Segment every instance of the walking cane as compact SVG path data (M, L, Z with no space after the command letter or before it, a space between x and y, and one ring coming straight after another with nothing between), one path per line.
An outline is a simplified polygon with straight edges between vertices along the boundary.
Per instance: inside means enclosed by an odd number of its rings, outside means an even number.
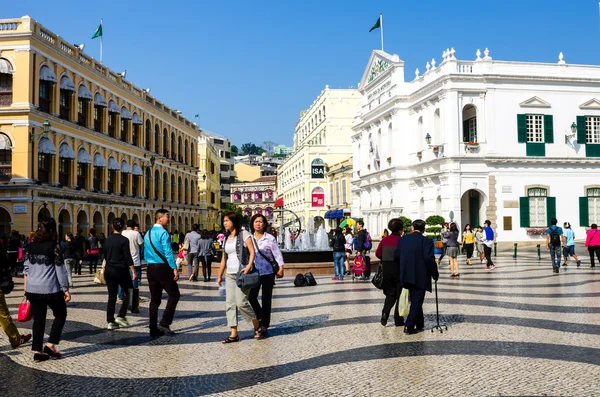
M436 311L437 325L432 328L430 332L434 332L434 329L439 329L440 333L443 333L443 328L448 331L446 324L440 324L439 315L438 293L437 290L437 279L435 282L435 291Z

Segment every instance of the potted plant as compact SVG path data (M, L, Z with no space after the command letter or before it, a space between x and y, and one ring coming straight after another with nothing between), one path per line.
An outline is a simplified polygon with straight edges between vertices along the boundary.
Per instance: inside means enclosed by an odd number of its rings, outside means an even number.
M422 157L422 151L418 151L416 154L419 159L423 158Z
M392 157L387 157L387 162L390 163L392 159Z
M370 169L371 167L370 163L369 165L368 163L367 168Z
M436 156L439 152L439 146L433 146L433 151L435 155L436 153Z

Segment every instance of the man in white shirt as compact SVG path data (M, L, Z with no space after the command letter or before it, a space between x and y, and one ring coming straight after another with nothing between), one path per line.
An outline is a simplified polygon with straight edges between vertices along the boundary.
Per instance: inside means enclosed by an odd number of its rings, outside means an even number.
M134 263L134 267L137 278L133 280L133 293L130 295L132 300L130 309L132 313L139 313L139 304L140 300L139 293L139 288L142 270L141 264L140 249L143 244L143 239L138 231L134 230L136 226L135 221L129 220L127 223L127 228L120 233L129 240L130 252ZM119 299L122 300L124 295L122 290L119 287Z

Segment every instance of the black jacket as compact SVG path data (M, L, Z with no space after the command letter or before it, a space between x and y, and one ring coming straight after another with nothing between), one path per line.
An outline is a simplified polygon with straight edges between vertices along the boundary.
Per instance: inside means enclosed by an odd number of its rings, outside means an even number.
M432 291L432 284L431 279L438 280L439 274L435 259L432 240L424 236L418 232L414 232L405 236L399 240L394 253L394 260L400 265L400 282L402 286L409 288L413 288Z
M334 252L345 252L345 245L346 241L344 235L341 233L335 233L332 239L332 247Z
M74 259L78 260L82 258L79 255L78 249L76 244L74 242L70 241L64 241L60 244L61 248L61 252L63 256L63 259Z
M367 230L363 228L363 229L358 232L356 243L356 247L357 251L362 252L360 251L365 251L364 244L366 241L366 236Z

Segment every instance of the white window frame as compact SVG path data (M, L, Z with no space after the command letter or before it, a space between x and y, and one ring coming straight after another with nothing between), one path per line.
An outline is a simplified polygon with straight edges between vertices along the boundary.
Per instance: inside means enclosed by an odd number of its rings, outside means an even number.
M529 205L529 209L530 227L546 227L548 222L547 221L547 189L543 188L528 188Z
M600 144L600 116L586 116L586 143L591 144Z
M467 120L468 124L468 142L478 142L477 139L478 139L477 134L477 117L473 117Z
M588 216L589 224L600 224L600 188L590 188L586 191L588 199Z
M538 143L544 143L544 114L527 114L527 142Z

